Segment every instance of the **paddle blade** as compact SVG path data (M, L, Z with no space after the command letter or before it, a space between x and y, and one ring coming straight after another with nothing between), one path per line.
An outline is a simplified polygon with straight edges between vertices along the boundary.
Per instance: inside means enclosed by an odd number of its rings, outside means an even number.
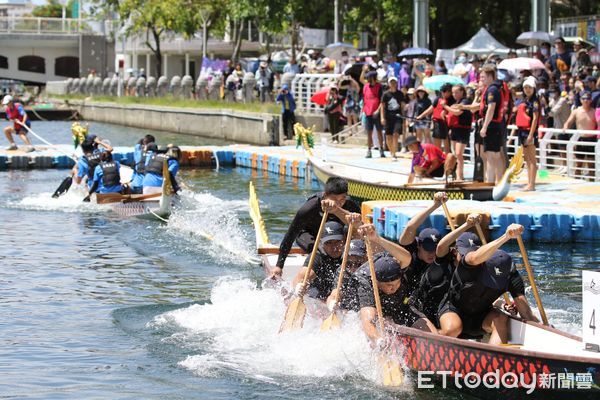
M332 312L330 316L326 319L323 322L321 326L321 331L327 331L335 329L339 329L341 326L341 321L337 316L335 312Z
M57 198L62 195L66 193L68 191L72 184L72 176L69 176L63 180L59 186L55 191L52 196L52 198Z
M385 357L382 357L380 360L381 370L382 368L383 382L384 386L388 386L397 387L402 386L404 379L404 374L399 363L398 362Z
M290 303L286 311L285 317L282 323L280 328L279 333L301 329L303 325L303 321L306 313L306 307L301 297L297 297Z

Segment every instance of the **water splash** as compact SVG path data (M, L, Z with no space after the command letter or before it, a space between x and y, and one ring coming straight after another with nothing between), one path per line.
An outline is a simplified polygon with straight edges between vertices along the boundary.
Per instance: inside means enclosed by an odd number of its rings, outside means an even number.
M236 200L223 200L209 193L195 193L184 190L181 196L181 206L173 212L169 220L167 228L168 232L183 239L192 239L195 246L198 246L220 264L244 261L250 262L254 261L253 256L254 252L247 232L243 230L238 213L246 214L248 207L246 201Z
M380 383L375 359L360 326L358 315L354 312L346 315L342 329L325 332L319 332L321 321L307 316L302 331L277 334L285 309L281 296L273 289L257 289L256 284L248 280L228 277L219 280L214 286L209 304L199 304L159 315L148 325L155 329L178 327L184 331L173 334L167 340L174 342L196 354L188 356L178 364L200 376L214 376L226 372L238 372L268 380L277 380L281 375L320 378L336 378L357 377Z
M100 205L93 203L88 203L81 201L88 194L84 187L74 184L67 193L57 198L52 198L52 192L44 192L29 196L19 200L12 200L7 202L6 206L9 208L14 208L27 210L44 211L77 212L84 212L91 213L106 212L111 210L110 206L106 205Z

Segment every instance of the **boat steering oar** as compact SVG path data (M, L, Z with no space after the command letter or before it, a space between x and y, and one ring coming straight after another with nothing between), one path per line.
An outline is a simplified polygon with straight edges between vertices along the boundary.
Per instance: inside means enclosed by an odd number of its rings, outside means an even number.
M547 317L538 291L533 272L531 265L530 265L527 253L521 235L517 236L517 240L523 260L528 276L532 291L542 319L543 324L547 326L549 325Z
M72 184L73 179L72 174L63 180L55 191L52 195L52 198L57 198L64 194L68 191ZM20 121L16 120L16 122L41 141L50 146L56 148L56 146L46 140L42 137L36 133L24 123ZM59 149L56 149L60 152L66 155L70 158L75 162L78 160L71 155Z
M297 296L288 306L282 323L279 330L279 334L286 331L296 330L302 327L306 312L306 307L303 301L303 295L301 296ZM312 269L315 257L317 253L323 229L328 217L328 212L324 211L320 225L310 257L306 272L302 283L304 287L307 284L309 275Z
M451 230L454 231L455 229L454 225L452 222L450 213L445 202L443 202L442 205L445 214L449 225ZM483 245L487 244L487 241L484 234L482 229L479 223L478 222L475 226L478 235ZM503 295L504 301L505 299L506 304L510 304L511 302L509 297L506 291Z
M353 227L351 222L348 227L348 231L345 244L342 262L339 275L336 289L336 293L333 310L331 311L331 315L326 319L323 322L321 326L321 331L327 331L333 329L339 328L341 325L341 321L337 316L336 311L337 305L340 299L340 295L342 288L343 280L349 256L349 251L352 239Z
M398 361L389 358L382 355L379 360L382 369L383 381L384 386L392 386L397 387L402 385L404 377L404 374ZM385 335L384 323L381 303L379 294L378 285L374 264L372 251L370 241L367 236L365 240L370 271L377 314L380 334Z

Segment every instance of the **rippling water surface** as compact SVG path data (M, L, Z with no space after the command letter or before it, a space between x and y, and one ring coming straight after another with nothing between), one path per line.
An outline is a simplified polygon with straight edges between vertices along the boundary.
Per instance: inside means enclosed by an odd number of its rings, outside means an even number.
M66 171L0 171L0 265L0 385L2 398L76 399L85 398L175 399L366 398L419 398L458 397L450 393L430 393L407 388L401 392L387 392L377 384L376 370L355 314L340 332L318 334L319 322L308 319L304 331L283 336L275 334L285 307L274 290L260 289L261 267L248 262L252 260L254 237L247 211L247 187L250 180L255 182L271 240L279 241L296 209L317 187L245 169L183 170L181 176L190 188L183 193L183 205L166 224L115 217L107 208L81 203L82 192L74 189L58 200L49 198ZM551 322L558 327L579 334L581 321L580 270L600 267L599 245L530 246L530 259L536 271ZM104 124L92 124L116 145L129 145L146 132ZM64 143L69 141L68 123L36 123L34 127L49 140ZM205 139L157 134L161 143L207 144ZM507 248L516 255L516 246Z

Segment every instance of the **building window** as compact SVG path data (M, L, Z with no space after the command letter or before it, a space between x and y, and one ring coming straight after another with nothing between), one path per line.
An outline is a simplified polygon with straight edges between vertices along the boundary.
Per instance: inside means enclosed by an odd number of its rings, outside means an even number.
M4 56L0 56L0 68L4 69L8 69L8 58Z
M75 78L79 76L79 61L78 57L68 56L64 56L56 58L55 63L54 74L58 76L70 77Z
M38 73L45 73L45 62L44 58L38 56L30 55L28 56L23 56L18 59L18 68L20 71L24 71Z

